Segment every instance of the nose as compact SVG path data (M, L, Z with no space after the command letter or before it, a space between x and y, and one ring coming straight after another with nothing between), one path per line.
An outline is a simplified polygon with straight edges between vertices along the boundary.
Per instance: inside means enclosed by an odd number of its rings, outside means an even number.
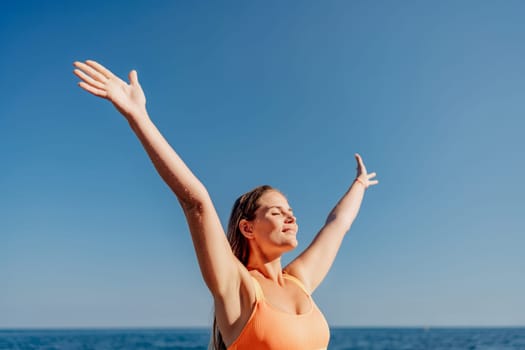
M292 213L288 213L286 216L286 220L285 218L286 223L294 223L296 222L296 218Z

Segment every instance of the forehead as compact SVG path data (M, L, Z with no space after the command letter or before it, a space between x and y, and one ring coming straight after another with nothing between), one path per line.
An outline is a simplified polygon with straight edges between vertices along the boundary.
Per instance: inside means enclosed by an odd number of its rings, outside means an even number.
M261 196L258 201L259 206L269 208L267 207L272 207L276 206L281 207L285 209L289 209L289 205L287 200L286 197L279 192L275 191L268 191Z

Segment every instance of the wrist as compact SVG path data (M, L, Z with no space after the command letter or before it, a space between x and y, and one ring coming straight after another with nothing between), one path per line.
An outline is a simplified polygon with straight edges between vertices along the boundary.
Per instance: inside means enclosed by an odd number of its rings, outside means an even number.
M368 186L364 180L359 177L356 177L354 181L354 183L358 183L361 184L366 190L368 187Z
M131 123L137 123L144 120L148 120L149 116L145 107L142 109L138 109L126 114L125 113L125 118Z

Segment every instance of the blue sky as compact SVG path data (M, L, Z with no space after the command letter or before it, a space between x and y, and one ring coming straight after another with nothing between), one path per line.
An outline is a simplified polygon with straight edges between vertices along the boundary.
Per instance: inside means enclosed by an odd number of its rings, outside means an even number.
M212 317L211 298L200 276L184 217L173 194L158 176L127 123L110 104L78 89L71 62L94 58L122 77L135 68L147 96L150 115L168 140L208 188L224 224L235 197L260 184L270 184L284 191L300 222L299 248L285 257L285 263L306 247L355 176L354 152L360 152L369 170L377 172L381 183L368 191L360 212L328 277L314 295L331 326L525 326L525 272L524 162L525 4L520 1L405 1L199 2L179 1L51 2L22 1L1 6L0 105L0 151L4 166L0 175L0 327L105 327L208 326Z

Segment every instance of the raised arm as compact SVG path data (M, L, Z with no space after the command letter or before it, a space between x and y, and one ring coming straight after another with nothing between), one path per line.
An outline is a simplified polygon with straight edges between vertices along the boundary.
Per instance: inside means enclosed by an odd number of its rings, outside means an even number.
M366 189L371 185L377 184L378 180L371 180L377 175L373 173L368 174L365 166L359 154L356 154L357 168L357 177L349 189L343 196L329 214L327 219L324 225L312 242L305 250L285 268L286 271L302 280L308 290L312 293L326 276L336 256L345 235L349 230L358 213Z
M239 268L240 264L233 254L230 247L213 204L204 186L190 170L165 139L150 119L146 110L146 99L143 91L139 83L136 70L129 73L129 85L97 62L88 60L84 63L76 61L74 73L82 80L79 84L80 87L96 96L109 100L126 119L142 144L161 177L176 195L186 216L202 274L207 285L214 296L220 295L233 285L240 280Z

